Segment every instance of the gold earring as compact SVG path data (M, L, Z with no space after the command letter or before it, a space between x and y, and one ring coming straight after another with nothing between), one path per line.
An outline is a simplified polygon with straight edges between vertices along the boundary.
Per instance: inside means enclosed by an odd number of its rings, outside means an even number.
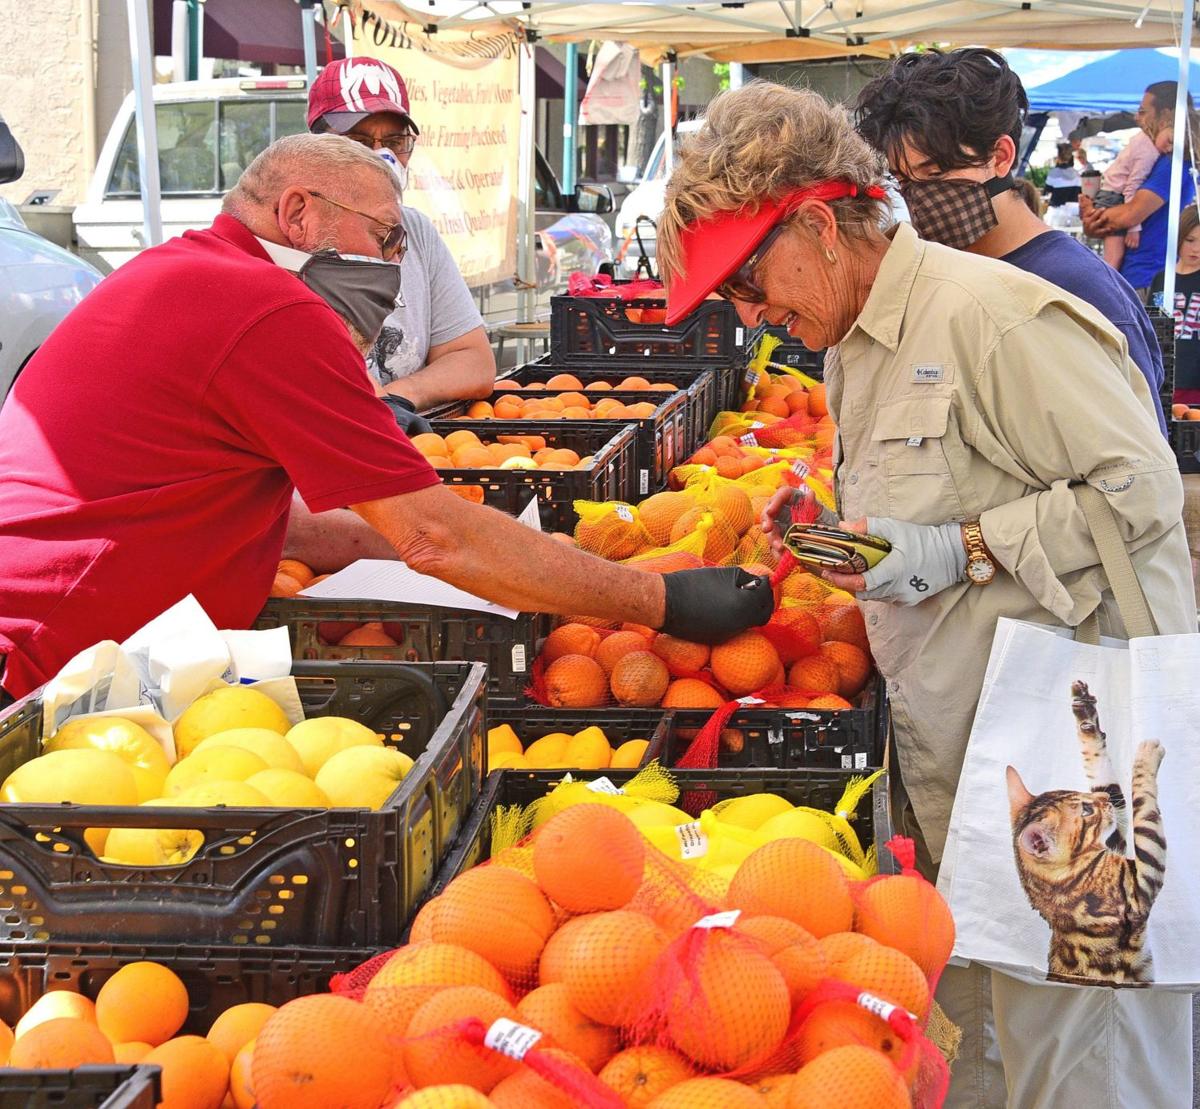
M830 248L826 247L825 250L825 255L828 261L831 265L837 263L837 256Z

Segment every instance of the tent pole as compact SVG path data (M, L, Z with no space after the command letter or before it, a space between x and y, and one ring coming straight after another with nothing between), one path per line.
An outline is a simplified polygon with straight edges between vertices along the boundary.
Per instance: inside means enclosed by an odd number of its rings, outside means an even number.
M535 117L536 109L535 91L536 73L534 46L526 42L519 45L519 99L521 106L519 139L518 188L519 195L517 276L518 280L518 323L531 323L535 320L536 298L536 224L534 202ZM518 360L528 361L530 345L528 339L518 341Z
M188 47L190 14L187 0L173 0L172 7L171 38L172 80L176 82L187 80L188 71Z
M1184 0L1180 45L1178 82L1174 124L1174 146L1172 155L1166 248L1163 301L1164 311L1171 315L1174 311L1175 299L1175 265L1181 204L1185 141L1188 134L1188 88L1190 52L1194 19L1195 0Z
M577 109L577 72L578 44L570 41L566 46L564 85L563 160L561 185L564 196L569 196L576 191L576 131L578 118Z
M662 65L664 136L664 176L669 177L673 168L674 144L674 121L672 112L674 75L674 54L668 54Z
M729 85L730 89L737 89L743 86L745 78L745 72L743 64L738 62L731 62L729 72Z
M143 214L143 243L145 247L156 246L163 241L161 198L156 122L153 99L153 57L150 38L149 15L150 0L127 0L127 14L130 38L140 190Z
M314 0L300 0L303 39L304 61L307 84L310 89L316 78L316 40Z

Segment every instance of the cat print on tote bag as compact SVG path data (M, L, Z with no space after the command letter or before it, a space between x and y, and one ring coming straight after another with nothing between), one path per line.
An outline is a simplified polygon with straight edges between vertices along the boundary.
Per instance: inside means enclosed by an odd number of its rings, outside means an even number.
M1132 776L1132 857L1126 855L1130 821L1123 792L1110 761L1094 698L1083 681L1074 681L1071 692L1083 762L1091 791L1050 790L1036 795L1030 793L1017 769L1008 765L1006 772L1016 870L1031 907L1048 923L1051 933L1048 961L1048 980L1084 984L1099 982L1126 985L1150 984L1153 980L1153 959L1145 938L1149 916L1164 880L1167 845L1157 791L1157 771L1165 753L1158 741L1141 742L1135 753Z

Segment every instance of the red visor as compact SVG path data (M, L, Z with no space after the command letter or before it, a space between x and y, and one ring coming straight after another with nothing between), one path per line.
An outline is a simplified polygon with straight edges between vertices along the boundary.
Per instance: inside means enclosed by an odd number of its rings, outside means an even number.
M744 209L723 213L687 224L681 235L681 273L672 280L668 293L667 324L672 325L686 317L723 282L739 269L770 230L807 200L831 201L858 194L858 186L843 180L821 182L795 190L776 200L763 202L753 214ZM885 199L886 193L880 186L872 185L865 190L866 195L875 199Z

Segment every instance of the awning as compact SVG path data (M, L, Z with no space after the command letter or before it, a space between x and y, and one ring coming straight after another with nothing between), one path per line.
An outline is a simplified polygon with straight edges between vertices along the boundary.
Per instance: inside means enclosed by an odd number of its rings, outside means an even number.
M1177 56L1155 49L1125 50L1083 66L1053 80L1027 90L1031 108L1035 111L1070 110L1098 113L1136 112L1149 85L1161 81L1177 81L1179 61ZM1200 90L1200 64L1191 61L1188 85L1191 90Z
M202 6L204 12L203 53L207 57L255 63L300 66L304 65L301 12L295 0L207 0ZM172 0L154 0L154 52L159 55L171 55ZM319 66L330 60L322 27L317 25L317 57ZM344 48L332 35L332 59L343 58Z

